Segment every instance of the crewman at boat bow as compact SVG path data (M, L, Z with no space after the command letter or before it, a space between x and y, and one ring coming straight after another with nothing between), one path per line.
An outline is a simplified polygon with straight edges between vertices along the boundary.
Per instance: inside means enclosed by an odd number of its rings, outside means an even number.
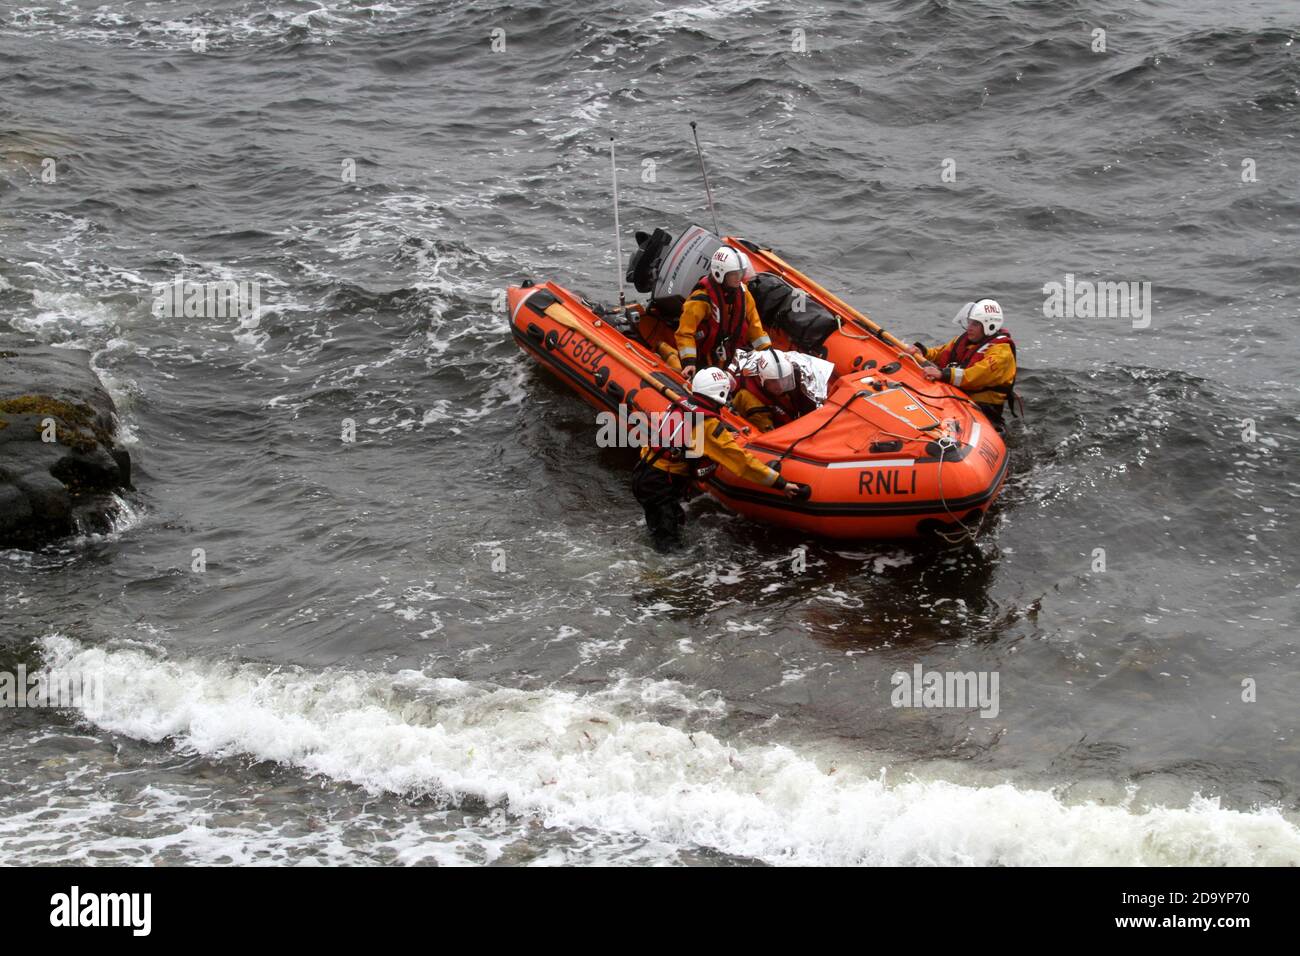
M928 380L943 381L962 390L975 402L1000 431L1003 426L1003 412L1007 402L1015 400L1014 387L1017 373L1016 346L1004 324L1005 320L1002 308L995 300L985 298L965 304L953 320L965 332L943 345L927 349L921 342L907 347L908 352L928 363L923 370Z

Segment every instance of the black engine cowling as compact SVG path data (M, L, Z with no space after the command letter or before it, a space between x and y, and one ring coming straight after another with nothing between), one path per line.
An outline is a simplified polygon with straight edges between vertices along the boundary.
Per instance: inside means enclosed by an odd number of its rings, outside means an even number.
M672 243L672 235L657 227L652 235L639 230L635 234L638 247L631 255L625 279L640 293L650 293L654 288L659 266L665 253Z

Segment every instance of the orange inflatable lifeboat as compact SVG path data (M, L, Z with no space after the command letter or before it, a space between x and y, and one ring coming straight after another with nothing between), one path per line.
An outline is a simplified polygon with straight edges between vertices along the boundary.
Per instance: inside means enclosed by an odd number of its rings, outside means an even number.
M699 486L732 510L757 521L842 540L974 535L1007 474L1008 454L1001 437L979 409L956 388L924 379L919 362L904 351L904 345L856 310L790 266L773 251L735 237L719 239L695 226L652 264L661 279L674 279L678 289L690 289L719 243L745 249L758 276L750 283L786 286L807 305L797 313L761 318L775 348L815 355L835 364L826 400L820 408L768 432L761 432L728 407L721 416L748 451L790 480L811 486L811 496L801 502L717 468ZM508 288L508 313L512 334L521 348L600 411L663 413L674 400L691 397L687 382L658 354L661 343L672 345L680 296L652 297L649 304L606 310L553 282L528 282Z

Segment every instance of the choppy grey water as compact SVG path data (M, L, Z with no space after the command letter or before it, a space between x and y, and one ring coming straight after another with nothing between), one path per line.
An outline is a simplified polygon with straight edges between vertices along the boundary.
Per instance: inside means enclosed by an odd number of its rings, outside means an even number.
M100 710L0 710L0 856L11 862L1300 863L1297 541L1297 217L1300 12L1293 3L646 0L636 3L26 0L0 5L0 330L88 349L119 407L137 471L116 530L36 552L0 551L0 670L51 665L105 675ZM597 449L591 412L514 348L496 300L505 285L533 275L609 299L614 272L607 139L618 136L625 231L707 221L688 120L699 121L723 225L774 248L900 336L936 340L961 302L985 292L1000 299L1019 343L1028 418L1012 429L1013 474L977 547L840 546L768 532L701 500L692 505L691 547L674 559L650 551L628 488L629 452ZM915 667L999 675L999 713L891 706L892 673ZM1150 326L1122 317L1046 317L1043 285L1074 279L1152 283ZM259 281L257 312L224 319L155 316L153 286L176 277ZM358 423L355 444L339 441L344 418ZM807 546L807 571L790 570L796 546Z

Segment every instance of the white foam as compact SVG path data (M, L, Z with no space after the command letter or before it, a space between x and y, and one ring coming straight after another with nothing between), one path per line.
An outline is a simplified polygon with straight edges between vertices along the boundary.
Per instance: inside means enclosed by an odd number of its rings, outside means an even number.
M56 633L41 642L49 665L102 674L105 707L92 722L106 730L215 757L251 755L378 791L473 797L568 829L591 828L615 836L632 834L673 847L701 845L774 863L836 864L1183 865L1300 864L1300 829L1275 808L1246 812L1225 809L1214 799L1193 799L1186 808L1137 809L1125 806L1065 803L1056 793L1007 785L977 787L936 779L889 783L866 766L828 765L785 745L730 745L698 727L716 716L723 702L668 682L624 681L595 694L486 688L412 671L391 675L342 670L310 671L214 661L170 659L135 648L90 647Z
M143 525L148 517L147 510L117 493L110 494L112 503L107 513L108 527L107 532L84 532L77 535L72 542L74 546L109 541L116 541Z
M11 318L11 323L17 330L38 335L50 327L60 330L97 330L115 325L118 318L113 306L72 292L53 292L36 289L33 293L33 303L39 311L33 316L16 315Z
M734 18L764 9L768 5L760 0L714 0L716 2L675 7L650 14L642 21L642 25L647 26L653 24L674 28L695 22Z
M210 10L182 21L132 16L107 9L106 5L84 11L64 1L56 6L26 6L9 15L8 21L0 20L0 35L29 35L36 31L55 33L59 38L146 48L188 46L198 28L205 32L211 49L221 49L232 43L246 43L256 39L284 40L292 29L307 31L302 42L330 44L340 36L398 23L421 9L421 3L398 1L359 5L356 0L315 0L317 7L305 11L292 4L259 3L228 11Z
M134 383L124 384L105 363L105 359L115 351L142 353L123 338L112 338L102 348L92 354L90 364L112 400L117 412L115 426L117 440L120 445L129 447L139 445L138 434L133 413L139 388Z
M113 799L87 796L77 769L68 772L64 794L55 806L41 800L35 807L8 807L0 797L0 848L7 860L39 865L93 865L154 864L180 861L202 865L263 865L384 863L394 861L409 865L431 860L439 865L468 865L494 862L526 826L497 812L475 820L472 826L447 826L445 815L432 810L397 827L384 829L384 819L376 817L363 847L348 840L345 829L319 820L302 827L311 809L280 822L267 819L261 809L240 799L231 801L198 788L185 788L178 792L154 784L141 789L132 806L132 834L121 834L121 804ZM83 790L77 799L69 798L66 791Z

